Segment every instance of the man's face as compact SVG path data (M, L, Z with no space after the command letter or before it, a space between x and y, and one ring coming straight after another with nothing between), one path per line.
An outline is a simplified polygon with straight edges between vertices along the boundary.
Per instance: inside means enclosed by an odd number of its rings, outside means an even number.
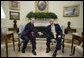
M54 19L50 19L50 21L49 21L52 26L54 23Z
M35 18L31 18L31 23L35 23Z

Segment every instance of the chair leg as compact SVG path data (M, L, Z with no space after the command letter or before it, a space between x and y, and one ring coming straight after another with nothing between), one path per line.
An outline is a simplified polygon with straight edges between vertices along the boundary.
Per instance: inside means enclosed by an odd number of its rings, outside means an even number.
M20 51L20 44L21 46L20 41L20 34L18 34L18 51Z
M64 53L64 40L63 38L62 47L62 53Z
M62 53L64 53L64 46L62 49Z
M74 56L75 52L75 45L73 48L73 53L72 53Z
M19 47L18 51L20 51L20 44L18 44L18 49Z

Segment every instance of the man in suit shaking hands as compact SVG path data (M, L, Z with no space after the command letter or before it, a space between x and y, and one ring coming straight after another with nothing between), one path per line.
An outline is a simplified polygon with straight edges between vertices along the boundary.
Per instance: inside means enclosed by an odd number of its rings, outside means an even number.
M62 31L59 25L60 24L55 24L54 21L54 19L50 19L49 23L50 21L50 25L47 26L47 29L45 33L40 33L42 32L38 33L41 35L45 35L46 33L47 37L47 41L46 46L47 44L46 53L49 53L51 49L50 48L50 40L52 39L56 39L57 40L57 44L54 52L52 56L55 57L57 54L57 50L60 50L61 48L61 37Z
M35 31L34 27L35 19L36 18L31 18L30 22L26 24L26 25L21 35L21 39L23 40L22 53L25 53L25 50L27 46L28 41L30 40L32 45L32 53L35 55L37 55L36 50L35 52L36 48L36 39L34 35L34 34L38 33L39 35L39 32Z

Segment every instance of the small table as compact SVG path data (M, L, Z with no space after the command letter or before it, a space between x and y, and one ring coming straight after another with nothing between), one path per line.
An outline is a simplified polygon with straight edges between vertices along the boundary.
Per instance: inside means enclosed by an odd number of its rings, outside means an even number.
M68 32L76 32L76 29L65 29L65 33L68 34Z
M74 33L72 33L72 43L71 48L71 52L72 54L73 44L74 40L78 40L79 42L79 46L80 44L83 40L83 38L82 34Z
M7 39L10 39L12 37L13 44L13 48L15 52L15 47L14 40L14 36L13 32L8 32L5 34L1 34L1 39L5 40L6 50L7 58L8 56L8 44Z
M15 31L19 30L19 28L8 28L8 31Z

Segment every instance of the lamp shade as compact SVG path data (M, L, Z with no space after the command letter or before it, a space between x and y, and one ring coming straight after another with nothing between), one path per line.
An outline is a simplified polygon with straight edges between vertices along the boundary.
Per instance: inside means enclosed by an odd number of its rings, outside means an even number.
M1 5L1 18L6 18L5 14Z

